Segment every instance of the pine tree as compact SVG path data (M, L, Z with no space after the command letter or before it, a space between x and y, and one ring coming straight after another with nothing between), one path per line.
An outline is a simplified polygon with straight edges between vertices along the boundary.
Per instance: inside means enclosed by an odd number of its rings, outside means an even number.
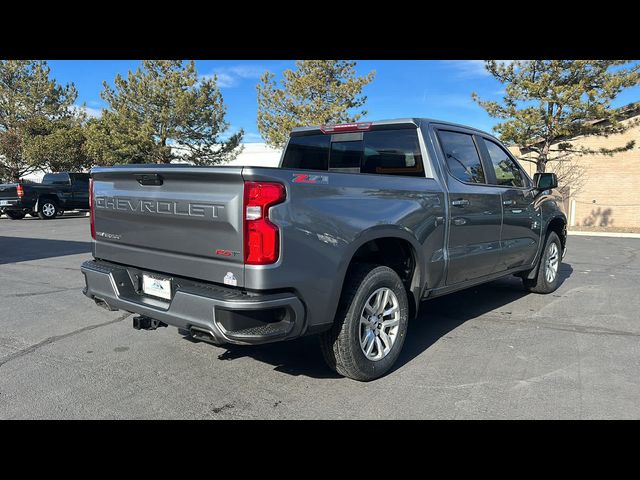
M0 177L7 180L16 181L28 174L41 169L56 170L72 170L81 169L89 164L85 152L85 137L83 125L84 115L82 111L73 107L78 94L74 84L62 85L50 78L50 69L45 61L0 60Z
M129 72L127 78L117 75L113 87L104 82L102 96L109 108L103 110L101 118L88 121L89 151L94 163L101 164L134 163L169 163L174 160L183 160L199 165L212 165L233 160L241 150L242 130L222 139L230 126L225 119L226 108L215 78L199 78L193 61L185 63L181 61L147 60L134 72Z
M532 155L524 160L536 162L538 172L544 172L548 163L565 161L588 154L612 155L617 152L633 149L635 142L597 150L575 145L571 140L578 136L587 135L607 136L624 132L633 126L635 122L620 123L624 119L625 109L612 109L611 104L623 89L640 84L640 65L621 60L532 60L507 62L486 61L486 67L493 77L505 85L505 94L501 102L480 100L476 92L471 95L492 117L506 120L493 127L503 141L517 145Z
M296 69L284 71L281 89L277 87L273 74L266 71L257 87L258 97L258 130L268 145L281 149L286 143L290 132L294 127L353 122L367 114L366 110L355 111L366 103L367 97L362 95L362 89L373 80L376 72L373 71L364 76L357 76L354 68L357 62L341 60L304 60L296 62Z

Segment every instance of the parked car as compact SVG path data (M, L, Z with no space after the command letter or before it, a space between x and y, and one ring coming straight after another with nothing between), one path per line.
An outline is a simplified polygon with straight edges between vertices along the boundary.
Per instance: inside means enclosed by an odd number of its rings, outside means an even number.
M60 173L48 173L44 175L42 182L38 184L24 182L5 184L0 185L0 213L4 213L10 218L16 220L24 218L28 214L44 219L51 219L63 214L65 210L89 210L89 173L80 173L62 172Z
M94 259L81 265L86 283L84 293L102 307L136 313L132 325L140 330L172 325L191 337L214 343L259 344L319 333L321 348L328 365L342 375L358 380L371 380L386 374L396 361L406 337L408 320L416 317L422 301L509 275L519 275L528 290L539 293L554 292L560 281L559 267L566 248L566 220L554 173L537 174L532 180L497 138L473 128L427 119L396 120L294 129L278 168L227 166L211 167L140 165L92 169L91 229Z

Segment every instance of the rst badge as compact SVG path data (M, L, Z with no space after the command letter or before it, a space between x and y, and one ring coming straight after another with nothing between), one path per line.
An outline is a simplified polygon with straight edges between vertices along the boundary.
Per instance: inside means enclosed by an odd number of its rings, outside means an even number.
M308 174L293 174L293 178L292 183L296 183L319 184L328 184L329 181L328 176L324 175Z

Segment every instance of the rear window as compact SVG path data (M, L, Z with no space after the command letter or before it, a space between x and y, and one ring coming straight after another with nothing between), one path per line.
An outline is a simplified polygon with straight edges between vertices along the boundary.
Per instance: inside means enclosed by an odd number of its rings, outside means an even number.
M42 182L42 184L55 185L69 185L69 175L66 173L49 173L44 175Z
M308 136L299 136L291 137L286 149L285 155L281 167L286 168L310 170L328 170L330 135L310 135Z
M329 170L335 172L414 176L425 176L416 129L396 129L394 130L377 130L363 133L326 135L322 134L291 137L282 164L282 168L314 170Z
M360 173L360 167L362 152L362 140L357 140L355 141L335 141L331 142L330 162L330 170L332 171L348 173Z

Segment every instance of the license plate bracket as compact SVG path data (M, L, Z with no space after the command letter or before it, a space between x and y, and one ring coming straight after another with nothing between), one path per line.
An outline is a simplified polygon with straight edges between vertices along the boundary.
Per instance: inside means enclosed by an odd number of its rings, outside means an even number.
M168 300L172 300L172 283L170 278L162 277L156 275L144 274L142 276L142 290L144 294Z

